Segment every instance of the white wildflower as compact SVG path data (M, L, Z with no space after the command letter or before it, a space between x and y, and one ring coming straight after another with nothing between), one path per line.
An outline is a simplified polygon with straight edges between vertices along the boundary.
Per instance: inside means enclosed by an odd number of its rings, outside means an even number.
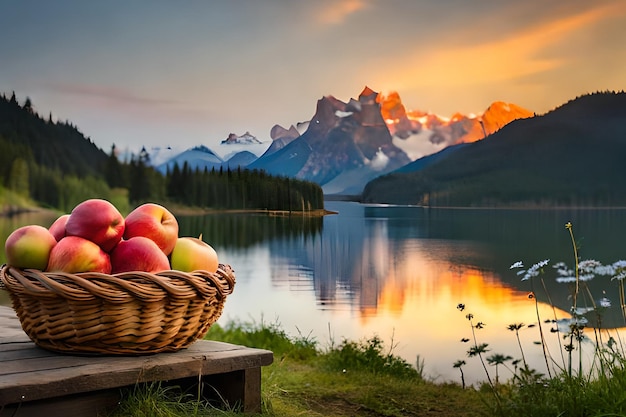
M595 274L591 273L589 274L580 274L579 276L579 280L582 281L588 281L592 280L595 276Z
M625 271L621 271L621 272L613 276L612 279L613 280L617 279L618 280L622 280L626 278L626 269Z
M578 266L579 270L586 271L592 271L597 267L601 266L603 265L599 262L595 260L582 260L584 261L580 261Z
M595 274L597 275L610 276L614 276L616 273L616 268L612 265L600 265L594 269Z
M572 311L575 316L576 315L581 316L589 312L594 310L594 308L592 307L578 307L575 309L572 308Z
M525 276L520 280L524 281L528 280L533 277L539 275L539 274L542 270L543 267L549 263L549 259L547 259L539 262L530 267L526 272Z

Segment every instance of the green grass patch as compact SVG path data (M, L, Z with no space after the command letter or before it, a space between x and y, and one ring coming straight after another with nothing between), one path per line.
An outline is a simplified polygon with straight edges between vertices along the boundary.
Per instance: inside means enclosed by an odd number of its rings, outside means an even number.
M377 337L355 342L346 340L336 346L320 348L316 341L307 336L288 336L277 323L232 322L223 326L213 325L206 338L274 351L275 360L273 364L262 369L262 416L317 416L332 417L355 416L464 416L471 417L484 415L489 409L486 404L490 396L474 388L464 389L458 384L436 384L423 378L421 371L397 356ZM185 393L174 387L164 387L154 384L135 387L124 392L120 405L110 417L178 417L239 416L236 410L225 410L217 408L190 393Z

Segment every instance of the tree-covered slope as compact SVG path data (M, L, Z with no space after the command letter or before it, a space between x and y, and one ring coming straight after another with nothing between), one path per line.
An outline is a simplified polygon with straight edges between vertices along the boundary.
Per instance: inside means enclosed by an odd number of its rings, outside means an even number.
M2 149L0 156L0 165L8 169L15 158L20 157L26 160L31 159L40 166L60 171L64 173L81 177L88 175L100 176L107 159L107 154L96 146L90 139L85 137L77 128L68 122L53 122L50 117L46 120L41 117L33 110L30 99L26 98L23 104L19 104L14 94L9 99L3 95L0 99L0 142Z

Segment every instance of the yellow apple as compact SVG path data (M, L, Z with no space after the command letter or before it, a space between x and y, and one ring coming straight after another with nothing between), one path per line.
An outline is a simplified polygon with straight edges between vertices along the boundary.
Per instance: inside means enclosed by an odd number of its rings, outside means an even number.
M21 269L30 268L44 270L46 269L51 251L57 243L56 239L47 228L37 225L27 225L19 228L12 232L5 241L5 251L7 264Z
M192 237L179 237L171 254L170 261L172 269L187 272L191 272L197 270L205 270L213 273L217 271L219 265L217 253L209 244L200 239Z

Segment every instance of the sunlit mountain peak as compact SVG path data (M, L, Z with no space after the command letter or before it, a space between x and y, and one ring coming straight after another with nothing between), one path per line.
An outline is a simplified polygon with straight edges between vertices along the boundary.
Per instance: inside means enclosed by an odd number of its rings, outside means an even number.
M448 117L417 109L407 110L403 104L399 94L393 91L384 95L380 93L378 98L383 118L394 140L394 144L405 151L410 158L414 160L436 152L448 146L460 143L472 142L482 139L500 129L505 125L516 119L532 117L533 113L514 104L500 101L494 102L481 114L471 113L467 115L458 112Z

